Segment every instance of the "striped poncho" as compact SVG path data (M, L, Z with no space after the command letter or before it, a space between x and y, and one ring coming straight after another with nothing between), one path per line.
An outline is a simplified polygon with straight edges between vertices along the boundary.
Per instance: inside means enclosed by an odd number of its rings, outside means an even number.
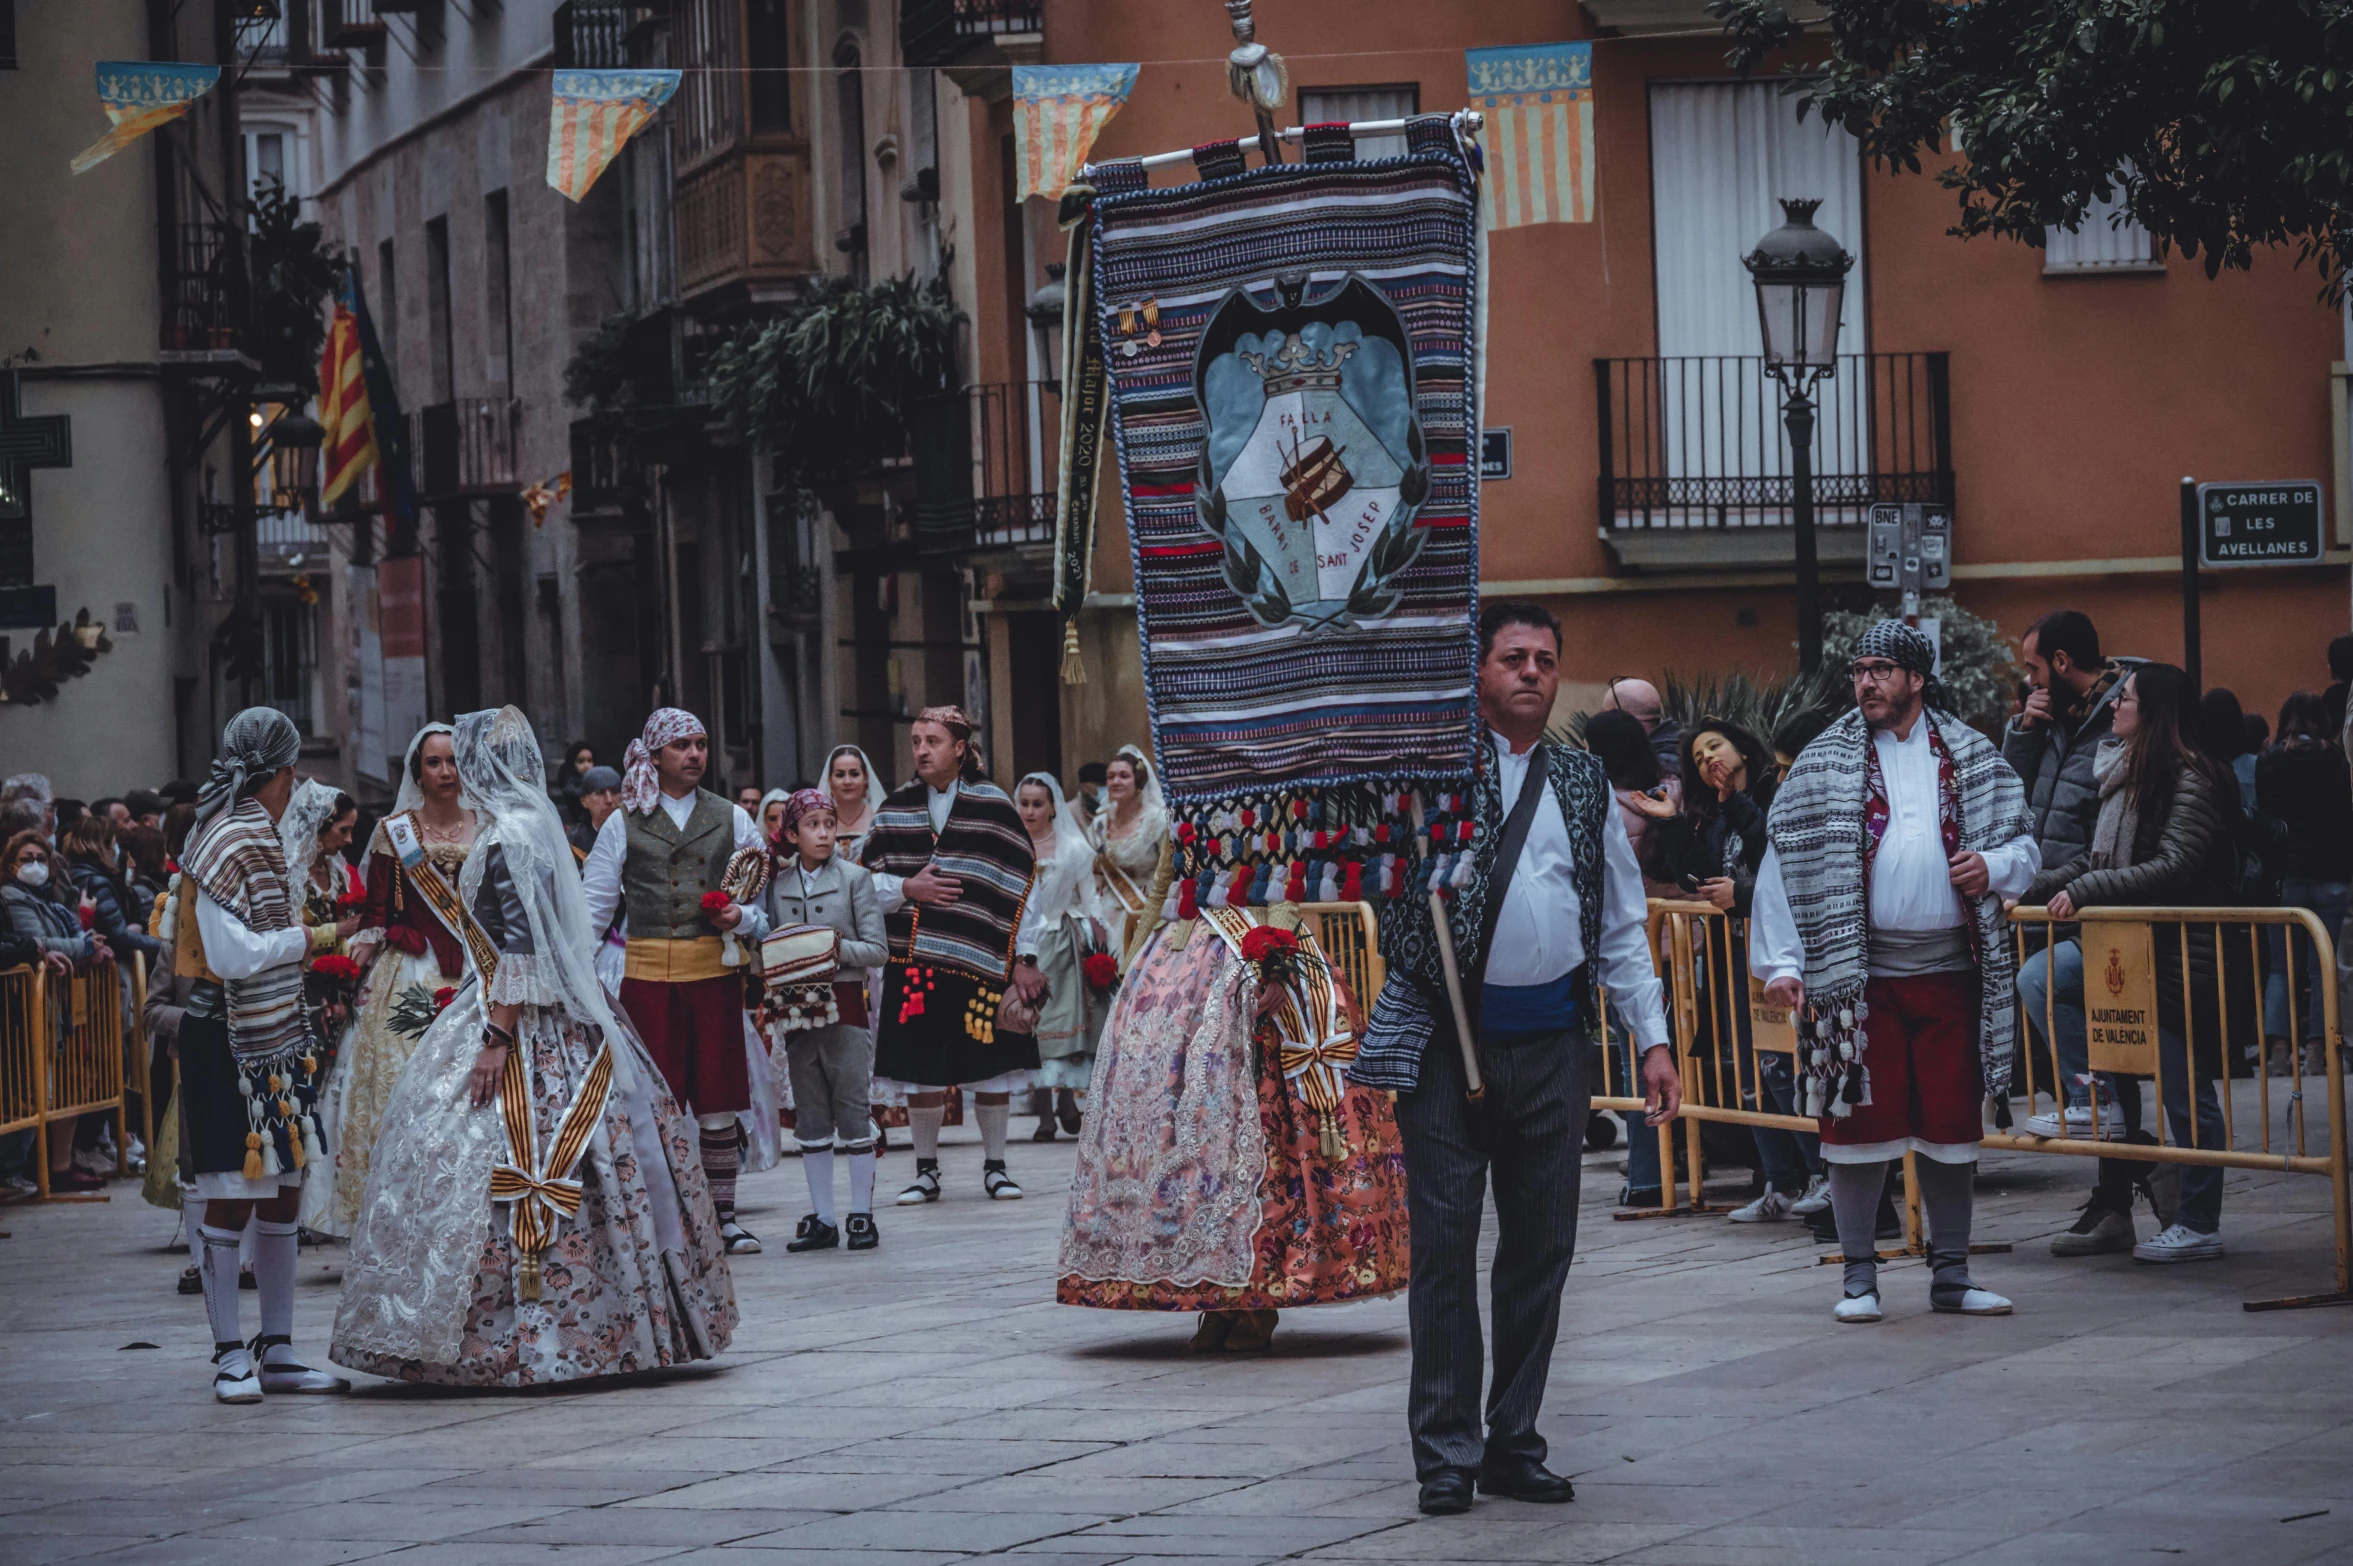
M960 881L961 895L953 905L921 908L911 900L886 917L890 960L942 966L1002 985L1010 980L1015 935L1035 872L1035 849L1013 802L1001 789L985 782L961 782L943 830L934 835L929 809L929 787L919 780L890 794L879 808L860 852L866 869L903 878L915 875L928 864Z
M184 870L216 903L258 934L295 928L301 904L287 870L277 826L260 802L247 797L205 831L189 849ZM302 1007L304 969L298 962L225 983L231 1050L241 1069L248 1073L310 1053L312 1040Z

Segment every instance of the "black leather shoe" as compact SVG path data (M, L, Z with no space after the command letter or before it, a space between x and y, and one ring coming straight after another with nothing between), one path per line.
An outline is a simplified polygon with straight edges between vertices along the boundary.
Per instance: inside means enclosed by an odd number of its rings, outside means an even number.
M1571 1481L1552 1472L1535 1460L1522 1458L1496 1463L1483 1470L1478 1481L1479 1489L1489 1495L1542 1504L1570 1503L1575 1497Z
M1421 1482L1418 1502L1419 1510L1424 1514L1434 1516L1463 1514L1471 1508L1473 1500L1473 1474L1467 1469L1443 1468L1434 1472Z
M840 1242L840 1233L833 1225L826 1223L815 1214L808 1214L801 1219L796 1229L796 1237L785 1245L787 1253L801 1253L815 1250L836 1248Z
M852 1213L846 1219L847 1250L856 1251L875 1249L879 1243L878 1229L872 1214Z

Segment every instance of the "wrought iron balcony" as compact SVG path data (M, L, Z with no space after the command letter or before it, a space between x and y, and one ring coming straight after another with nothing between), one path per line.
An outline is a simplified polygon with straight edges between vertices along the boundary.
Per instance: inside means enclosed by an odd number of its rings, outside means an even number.
M602 417L575 420L570 427L571 470L573 478L570 513L574 521L627 516L638 493L643 468L625 431L617 420Z
M230 289L228 233L220 223L207 220L178 223L171 266L162 276L164 303L160 347L167 352L187 354L226 351L236 348L242 312Z
M518 466L521 403L518 399L462 398L423 407L415 414L411 448L418 456L420 495L426 499L515 492L519 489Z
M902 58L913 69L954 64L1003 37L1039 35L1043 26L1043 0L902 0L900 31Z
M620 69L643 62L634 57L641 29L666 17L666 6L636 0L567 0L555 8L552 22L556 68Z
M1792 482L1779 391L1757 356L1596 359L1600 532L1622 563L1635 568L1788 564L1792 559ZM1860 561L1869 506L1883 502L1954 503L1947 353L1840 355L1835 372L1816 389L1813 494L1823 560Z
M1058 386L1050 381L975 386L918 403L910 421L916 496L914 514L917 547L931 553L1052 545L1054 528L1060 411Z

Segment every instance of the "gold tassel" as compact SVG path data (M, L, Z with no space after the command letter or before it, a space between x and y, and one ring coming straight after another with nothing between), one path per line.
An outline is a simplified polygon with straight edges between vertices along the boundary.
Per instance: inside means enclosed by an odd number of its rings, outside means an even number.
M1087 683L1076 625L1075 618L1066 621L1062 661L1060 675L1063 684L1069 686L1082 686Z
M541 1263L537 1254L526 1254L519 1259L517 1299L528 1302L538 1302L542 1297Z
M1321 1125L1319 1147L1322 1155L1327 1161L1336 1162L1346 1154L1347 1146L1336 1125L1333 1116L1328 1112L1320 1115Z

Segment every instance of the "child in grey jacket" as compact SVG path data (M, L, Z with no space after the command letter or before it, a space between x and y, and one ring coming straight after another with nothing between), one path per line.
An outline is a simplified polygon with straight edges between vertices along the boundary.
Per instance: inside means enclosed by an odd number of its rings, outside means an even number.
M803 924L835 931L840 972L834 987L839 1020L823 1026L781 1033L794 1100L795 1129L813 1206L785 1247L787 1253L836 1248L844 1232L835 1223L834 1163L836 1150L845 1158L851 1183L846 1246L853 1251L874 1249L880 1240L872 1213L876 1155L869 1101L875 1050L874 1030L867 1009L867 970L882 966L887 956L884 918L869 871L834 854L838 821L830 795L806 788L786 800L781 817L778 861L766 895L770 929Z

